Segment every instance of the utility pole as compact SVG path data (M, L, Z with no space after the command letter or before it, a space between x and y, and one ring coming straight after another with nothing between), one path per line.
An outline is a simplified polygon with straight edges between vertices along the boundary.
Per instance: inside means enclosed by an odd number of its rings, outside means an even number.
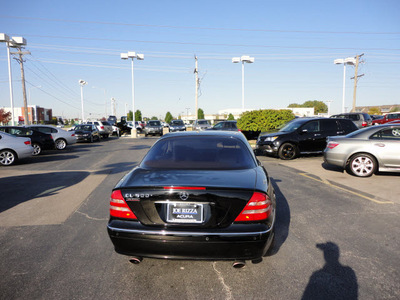
M360 54L362 55L356 55L356 61L355 72L355 76L352 78L350 79L354 79L354 83L353 100L353 104L351 112L355 112L356 104L356 94L358 78L364 76L364 74L360 75L358 75L358 71L359 61L360 57L364 55L365 54Z
M195 60L195 71L194 69L195 77L195 111L196 121L198 118L198 87L199 83L198 74L198 60L196 55L194 56Z
M25 79L23 63L24 62L23 57L23 55L28 55L32 54L28 51L22 52L20 47L19 49L18 47L18 52L11 52L11 54L17 54L18 56L18 58L14 57L15 60L20 64L21 72L22 87L23 93L24 113L24 123L25 125L29 125L28 115L27 98L26 92Z

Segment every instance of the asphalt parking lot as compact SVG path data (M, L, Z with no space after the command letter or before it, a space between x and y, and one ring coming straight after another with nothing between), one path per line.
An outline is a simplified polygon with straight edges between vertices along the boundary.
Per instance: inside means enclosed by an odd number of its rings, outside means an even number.
M300 175L313 179L323 184L332 186L336 188L341 189L370 201L378 203L400 203L400 173L379 173L367 178L362 178L350 175L345 171L338 167L324 164L322 155L316 156L305 156L292 160L287 161L272 157L262 156L256 156L265 166L272 163L291 168L296 169Z

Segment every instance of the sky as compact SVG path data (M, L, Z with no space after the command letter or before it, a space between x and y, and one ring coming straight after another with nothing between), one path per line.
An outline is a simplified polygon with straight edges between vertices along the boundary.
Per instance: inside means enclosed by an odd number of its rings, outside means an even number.
M334 65L333 60L364 54L357 74L365 74L358 80L357 106L400 104L400 0L329 1L253 0L154 1L118 1L62 1L22 0L17 3L3 1L0 16L0 32L12 36L22 36L27 40L25 68L29 104L53 109L53 115L74 118L81 117L81 96L78 81L82 79L89 83L83 88L85 117L100 118L111 113L111 98L116 99L118 117L132 108L131 61L121 60L120 53L131 51L144 54L144 61L134 61L135 92L135 109L141 110L143 116L163 118L168 111L175 117L195 113L195 55L198 59L200 84L198 105L207 114L214 114L223 109L240 108L242 104L242 77L241 64L232 64L232 57L247 55L255 58L254 64L245 64L245 108L254 109L284 108L293 103L303 103L309 100L330 101L331 114L340 113L342 109L343 65ZM0 42L0 107L10 107L6 44ZM14 59L12 63L14 102L16 107L23 106L20 67ZM349 65L346 69L346 109L350 111L352 104L355 67Z

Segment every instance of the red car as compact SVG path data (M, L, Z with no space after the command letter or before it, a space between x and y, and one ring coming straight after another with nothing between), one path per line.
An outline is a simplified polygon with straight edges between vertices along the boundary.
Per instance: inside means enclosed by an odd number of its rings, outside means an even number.
M385 115L382 119L379 119L373 120L372 124L374 125L378 125L383 124L397 120L400 120L400 112L396 112L394 113L389 113Z

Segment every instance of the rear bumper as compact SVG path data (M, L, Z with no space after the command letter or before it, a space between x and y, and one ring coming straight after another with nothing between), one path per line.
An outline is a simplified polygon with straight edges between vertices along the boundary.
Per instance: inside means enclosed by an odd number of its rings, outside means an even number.
M223 230L194 231L170 229L159 229L146 227L137 222L130 222L114 220L108 224L108 233L117 253L127 255L158 258L179 259L210 260L233 260L238 259L247 260L256 259L264 256L271 244L273 236L273 228L265 224L244 225L240 224L235 224ZM130 226L123 226L128 223ZM132 226L132 223L138 224Z

